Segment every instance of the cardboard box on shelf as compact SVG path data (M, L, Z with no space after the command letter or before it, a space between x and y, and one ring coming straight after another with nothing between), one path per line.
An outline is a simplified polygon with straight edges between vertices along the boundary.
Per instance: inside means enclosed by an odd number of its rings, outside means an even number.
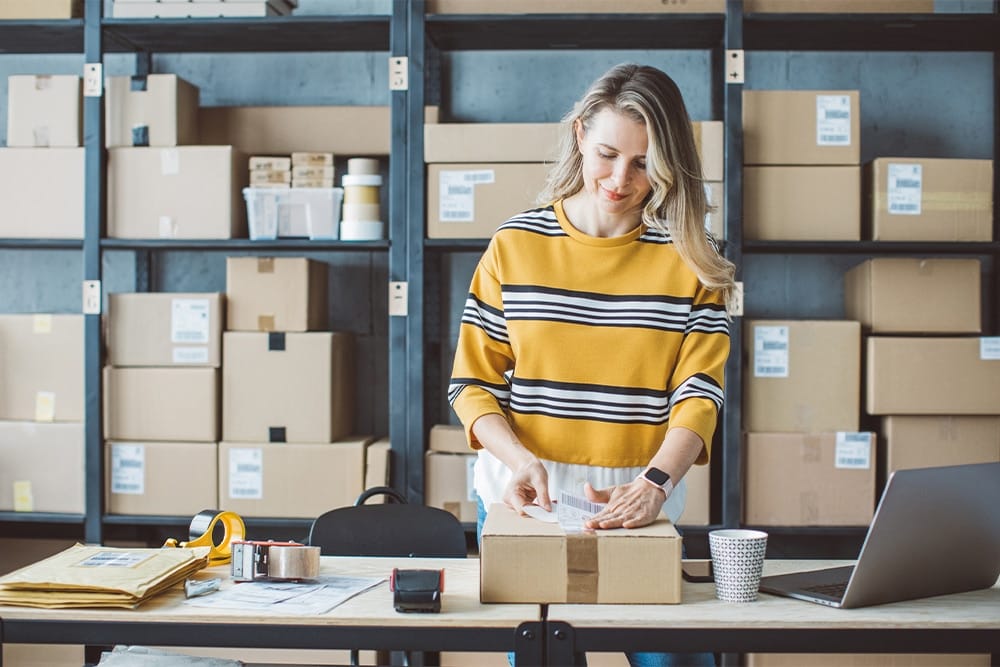
M220 506L218 494L218 445L214 442L162 442L140 441L118 442L110 441L105 443L105 470L107 511L111 514L175 516L192 516L207 508ZM183 492L179 492L179 480L183 480Z
M478 513L473 480L473 466L477 458L476 454L462 454L428 451L425 456L426 495L425 503L430 506L444 509L463 522L476 522Z
M0 196L4 203L4 213L0 218L0 238L28 238L83 239L84 225L84 148L50 148L43 150L32 148L0 148Z
M231 146L181 146L172 148L136 147L111 149L108 154L108 237L113 238L140 239L226 239L246 237L246 219L241 190L247 179L245 157Z
M389 438L382 438L367 445L364 484L364 490L389 485L391 478L391 446ZM385 496L374 499L368 502L386 502Z
M903 416L897 415L882 417L880 431L885 447L886 474L901 469L993 462L1000 461L1000 416Z
M215 0L173 1L151 0L122 2L119 0L112 5L113 18L161 18L165 19L184 18L225 18L281 16L290 14L293 7L284 0Z
M687 485L687 495L684 510L679 520L679 524L683 526L702 526L710 524L711 484L711 470L710 465L692 465L683 478Z
M743 429L754 432L803 432L807 433L857 431L860 422L861 350L861 330L859 322L827 320L750 320L745 323L744 344L745 363L743 387Z
M879 0L875 2L868 0L744 0L744 13L910 13L934 13L934 0Z
M438 424L431 427L429 437L429 443L428 447L430 451L460 454L472 454L476 453L469 445L466 439L464 427L460 425Z
M748 240L790 240L857 241L861 239L861 180L860 168L855 166L749 166L744 168L744 238Z
M746 435L746 460L744 494L744 523L756 526L868 526L874 514L875 502L876 448L874 433L761 433L751 432Z
M43 314L27 315L7 314L0 316L0 420L51 422L81 422L84 418L84 316L64 314L58 315Z
M890 654L798 653L782 654L760 653L748 653L746 663L747 667L885 667L889 664L893 667L990 667L990 654Z
M216 442L219 436L219 370L215 368L119 367L106 366L104 370L104 437L112 440Z
M107 332L109 363L114 366L208 366L218 368L221 364L221 333L224 329L223 294L219 293L114 293L108 295Z
M84 429L82 423L39 423L20 421L0 421L0 511L14 511L82 514L85 510L84 490L85 480L84 449Z
M6 0L0 4L0 19L4 20L11 19L64 19L82 17L83 0Z
M198 88L174 74L150 74L143 76L114 76L105 78L105 144L107 148L140 146L155 147L175 147L197 143L199 95Z
M744 165L860 165L860 129L859 90L745 90L743 94Z
M505 0L501 4L489 0L429 0L425 13L434 14L455 13L459 14L500 13L516 13L520 14L541 13L725 13L725 0L672 0L668 3L661 0L618 0L611 6L601 0Z
M693 121L692 126L695 137L696 146L702 163L703 177L705 181L717 182L725 180L725 169L724 154L725 142L724 123L720 121Z
M553 162L558 158L561 123L440 123L424 125L424 159L426 163L525 162Z
M681 602L681 538L673 524L662 516L652 524L641 528L608 530L568 534L557 524L520 516L504 504L494 504L489 509L483 531L480 554L481 566L481 601L485 603L635 603L668 604Z
M81 146L82 126L82 98L81 77L72 75L10 75L8 81L7 147L77 147Z
M228 331L267 331L300 332L325 329L327 325L328 268L326 263L299 257L226 257L226 325Z
M847 318L857 320L873 333L979 333L981 329L981 260L974 258L926 258L882 257L868 259L848 271L844 277L845 314Z
M273 333L227 332L223 336L223 439L227 441L250 442L328 443L350 434L353 426L355 360L353 335L344 332Z

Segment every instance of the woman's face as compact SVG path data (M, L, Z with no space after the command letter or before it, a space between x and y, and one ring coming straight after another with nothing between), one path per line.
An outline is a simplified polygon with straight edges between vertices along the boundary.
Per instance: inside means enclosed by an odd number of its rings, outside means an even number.
M585 130L578 120L576 130L578 147L582 154L582 174L585 191L593 197L600 209L608 213L618 215L641 209L644 201L652 188L646 172L646 158L648 139L645 126L629 117L607 107L592 118L590 128Z

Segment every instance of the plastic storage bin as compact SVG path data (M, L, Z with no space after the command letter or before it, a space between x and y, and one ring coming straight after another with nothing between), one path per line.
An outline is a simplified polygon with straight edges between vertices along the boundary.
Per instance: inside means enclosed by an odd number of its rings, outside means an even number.
M242 189L246 204L250 240L272 240L278 238L308 237L313 240L336 240L339 236L339 226L343 188L261 188L249 187Z

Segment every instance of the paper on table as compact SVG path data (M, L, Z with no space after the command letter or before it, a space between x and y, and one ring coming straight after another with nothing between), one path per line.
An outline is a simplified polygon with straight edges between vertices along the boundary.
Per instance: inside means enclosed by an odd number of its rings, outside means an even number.
M353 597L387 580L383 577L359 577L325 576L306 582L272 582L262 581L241 583L221 592L186 600L186 604L205 608L265 611L293 615L309 615L324 614Z

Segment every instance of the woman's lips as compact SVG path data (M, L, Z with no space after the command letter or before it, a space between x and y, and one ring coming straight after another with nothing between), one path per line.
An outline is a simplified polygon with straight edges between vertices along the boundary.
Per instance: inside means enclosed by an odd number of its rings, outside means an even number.
M620 194L602 187L606 197L612 201L619 201L625 198L627 196L624 194Z

